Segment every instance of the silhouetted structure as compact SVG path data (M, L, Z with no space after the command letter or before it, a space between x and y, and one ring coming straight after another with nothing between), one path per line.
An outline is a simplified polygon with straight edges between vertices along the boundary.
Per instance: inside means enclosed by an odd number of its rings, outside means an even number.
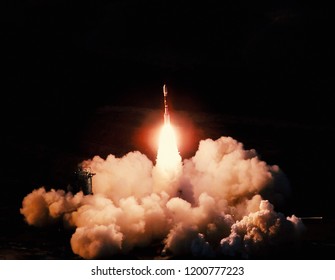
M75 176L73 193L76 193L80 191L83 191L84 195L92 194L92 177L96 174L91 172L90 168L86 168L78 167L77 171L75 171Z

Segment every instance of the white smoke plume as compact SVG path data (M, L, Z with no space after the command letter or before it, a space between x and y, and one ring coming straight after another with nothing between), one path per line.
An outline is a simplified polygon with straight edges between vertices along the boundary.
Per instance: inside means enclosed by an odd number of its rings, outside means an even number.
M96 174L93 178L93 195L85 195L81 192L74 194L60 190L46 191L43 186L24 197L20 211L29 225L42 226L61 220L66 227L72 228L74 232L70 241L73 252L85 259L95 259L128 253L135 248L148 246L154 242L162 241L162 254L170 254L174 256L192 255L196 257L211 258L222 256L252 257L270 246L297 239L304 228L301 220L295 216L286 217L281 213L275 211L276 202L285 200L285 196L289 194L289 186L285 175L278 166L270 166L260 159L255 150L245 150L241 143L229 137L222 137L214 141L210 139L200 141L198 150L192 158L180 162L172 173L164 172L143 154L137 151L131 152L120 158L110 155L105 159L96 156L81 163L82 167L89 168Z

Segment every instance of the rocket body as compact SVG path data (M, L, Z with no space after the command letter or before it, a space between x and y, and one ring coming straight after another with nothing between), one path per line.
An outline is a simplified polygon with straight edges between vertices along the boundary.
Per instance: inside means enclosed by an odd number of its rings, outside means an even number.
M164 124L170 124L170 118L168 110L167 99L167 94L168 94L166 85L164 83L163 87L164 103Z

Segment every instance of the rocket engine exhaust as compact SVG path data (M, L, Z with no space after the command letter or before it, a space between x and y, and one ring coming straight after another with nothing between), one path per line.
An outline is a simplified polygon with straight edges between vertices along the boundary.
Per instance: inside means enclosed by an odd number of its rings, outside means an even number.
M164 125L162 126L159 138L159 144L157 154L156 164L155 169L156 167L158 173L164 173L164 188L162 188L166 190L167 185L171 186L171 178L174 178L174 181L180 175L182 167L182 160L178 150L176 137L173 126L170 122L170 117L168 109L167 98L168 91L166 86L164 83L163 87L164 105ZM172 177L169 179L166 177ZM158 175L161 176L162 174Z
M197 258L264 258L294 243L305 230L302 220L294 215L288 216L276 211L274 207L290 194L289 183L285 175L277 165L269 165L258 157L256 150L245 150L242 143L228 136L222 136L215 140L208 138L199 142L198 148L193 157L182 160L178 150L178 143L174 128L174 119L170 122L167 100L168 89L164 83L163 87L164 105L164 123L161 128L157 153L156 164L139 151L132 151L121 157L110 154L104 159L97 155L90 159L84 161L79 165L90 173L82 174L89 187L87 192L80 191L75 193L52 189L48 191L43 187L34 190L23 199L20 211L28 224L40 227L62 222L66 228L75 229L70 241L73 253L85 259L104 259L129 253L134 249L157 245L157 241L161 241L159 249L162 257L183 256L193 256ZM322 219L322 217L305 217L304 220L315 219ZM94 183L91 187L92 174Z

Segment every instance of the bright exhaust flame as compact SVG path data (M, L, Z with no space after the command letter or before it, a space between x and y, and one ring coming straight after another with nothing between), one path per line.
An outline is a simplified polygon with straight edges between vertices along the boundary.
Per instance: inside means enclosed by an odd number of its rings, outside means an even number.
M165 123L162 128L160 133L159 140L159 144L157 156L157 163L156 161L157 166L164 171L168 172L173 170L180 165L181 161L181 157L178 150L175 132L173 128L170 123Z
M290 194L289 183L285 175L277 165L269 165L260 159L255 150L245 150L243 144L232 138L223 136L215 140L208 138L199 142L198 149L192 158L182 160L178 150L175 130L171 124L166 100L167 90L165 85L163 89L165 106L164 123L160 131L156 165L145 155L136 150L119 158L110 153L106 159L96 156L81 163L82 168L90 168L94 173L93 194L85 195L82 191L75 193L52 189L48 191L43 187L34 190L23 199L20 211L28 224L38 226L61 222L68 228L75 230L70 241L73 252L85 259L97 259L130 252L132 249L149 246L158 240L162 241L161 254L210 258L216 257L223 258L229 257L247 258L255 256L265 256L283 245L297 240L304 229L303 221L294 215L288 216L274 210L274 205L285 199Z

